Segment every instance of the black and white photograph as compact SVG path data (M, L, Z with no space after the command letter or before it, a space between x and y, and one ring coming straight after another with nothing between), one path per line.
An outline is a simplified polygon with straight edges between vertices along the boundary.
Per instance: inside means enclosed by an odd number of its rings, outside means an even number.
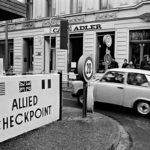
M150 150L150 0L0 0L0 150Z

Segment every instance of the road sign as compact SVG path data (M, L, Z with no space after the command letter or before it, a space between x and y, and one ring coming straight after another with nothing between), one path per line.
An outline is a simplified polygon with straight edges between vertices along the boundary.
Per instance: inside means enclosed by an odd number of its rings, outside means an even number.
M88 82L92 77L93 75L93 60L90 56L82 55L79 60L78 65L78 73L81 78L85 80L84 81Z
M104 58L104 62L108 65L110 64L112 59L110 54L105 54Z
M110 47L112 44L112 39L111 35L108 34L103 37L103 42L107 45L105 46Z

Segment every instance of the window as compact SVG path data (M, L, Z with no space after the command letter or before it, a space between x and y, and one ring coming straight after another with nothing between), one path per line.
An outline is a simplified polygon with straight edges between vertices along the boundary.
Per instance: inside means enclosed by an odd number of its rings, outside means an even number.
M141 86L145 87L149 86L149 84L147 80L147 79L144 74L136 73L128 73L127 82L129 85Z
M109 6L110 10L112 8L117 8L118 6L118 0L109 0Z
M93 0L86 0L86 10L93 10L94 6L93 4L94 4Z
M108 0L100 0L100 10L107 9L108 9Z
M124 81L124 73L123 72L111 71L105 74L105 76L100 80L103 82L109 82L118 83L122 83L123 85Z
M83 7L82 0L71 0L70 3L71 7L70 5L70 11L71 15L73 13L81 13L83 8L81 7Z
M27 8L25 9L27 9L26 12L27 13L26 16L27 20L29 20L33 18L33 0L26 0L26 2Z

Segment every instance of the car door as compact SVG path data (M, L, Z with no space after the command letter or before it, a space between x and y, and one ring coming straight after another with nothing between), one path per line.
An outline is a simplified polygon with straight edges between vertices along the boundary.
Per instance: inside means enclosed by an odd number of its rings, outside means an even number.
M150 101L150 85L145 75L140 73L137 73L129 72L127 76L127 82L125 88L124 104L123 105L127 107L132 107L136 99L137 100L146 100Z
M123 72L114 71L110 71L106 73L100 81L95 84L93 92L94 100L97 101L101 102L114 104L121 105L123 104L124 94L124 85L125 87L124 83L125 73Z

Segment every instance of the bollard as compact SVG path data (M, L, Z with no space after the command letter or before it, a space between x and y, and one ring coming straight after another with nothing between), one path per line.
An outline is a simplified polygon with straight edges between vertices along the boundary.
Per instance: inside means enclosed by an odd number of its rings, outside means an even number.
M87 92L87 111L93 113L94 109L94 103L93 90L94 86L89 84L88 83Z

